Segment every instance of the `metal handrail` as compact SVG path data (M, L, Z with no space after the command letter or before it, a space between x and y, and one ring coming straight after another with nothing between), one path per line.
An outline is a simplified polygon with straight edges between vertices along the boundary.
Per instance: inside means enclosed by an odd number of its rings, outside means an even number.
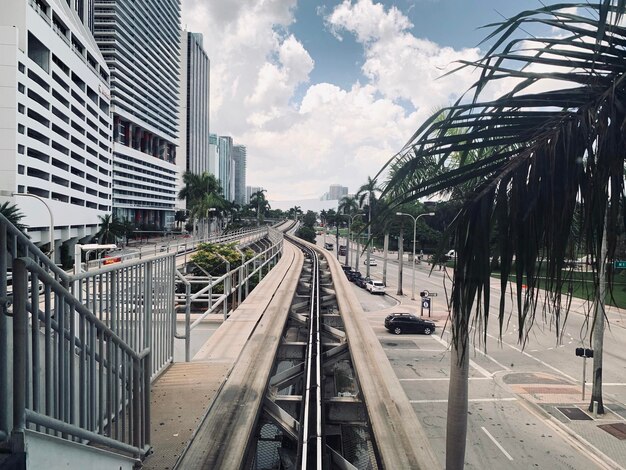
M87 308L32 258L22 257L13 260L14 307L13 312L13 437L23 435L27 428L67 437L91 439L121 451L130 452L136 457L143 457L149 442L151 351L148 346L138 353ZM44 286L45 320L41 323L39 317L40 294L37 288L31 290L30 313L28 307L29 276L35 288L41 282ZM54 310L50 307L54 293Z
M191 331L210 315L222 308L224 312L224 321L228 316L228 298L235 293L239 294L241 287L245 286L245 293L241 293L241 298L245 298L249 293L249 281L258 273L262 276L263 269L283 254L283 233L273 228L261 230L266 233L271 242L271 246L262 251L240 265L220 276L215 278L208 276L192 281L186 278L182 272L177 269L176 276L185 286L185 334L176 333L176 339L185 339L185 360L190 362L190 337ZM190 313L193 302L208 302L207 309L192 322ZM213 288L221 284L224 286L222 294L214 297ZM198 291L191 294L191 284L207 284ZM233 278L237 278L237 282L232 282Z

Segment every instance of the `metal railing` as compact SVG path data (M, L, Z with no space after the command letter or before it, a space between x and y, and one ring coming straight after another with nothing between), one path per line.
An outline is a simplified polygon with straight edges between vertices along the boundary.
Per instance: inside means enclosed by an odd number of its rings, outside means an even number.
M147 452L150 439L150 365L152 361L150 347L145 347L138 353L95 316L76 298L31 258L21 257L13 261L13 369L13 414L12 437L18 440L27 428L76 441L88 441L128 453L139 458ZM40 309L39 282L44 285L43 301L44 309Z
M209 237L189 238L177 238L167 241L151 242L147 242L143 245L128 246L124 249L135 251L117 254L115 251L109 253L112 257L120 258L120 262L135 259L142 259L148 256L153 256L162 253L173 253L177 255L182 255L190 253L196 250L199 244L206 243L225 243L237 241L249 236L258 235L266 236L268 228L264 227L256 228L242 229L238 230L221 235L214 235ZM92 260L85 263L85 269L89 270L99 268L103 266L107 258L99 258L101 259Z
M73 295L83 304L104 324L136 352L140 352L147 347L151 349L152 363L149 370L153 379L173 360L175 320L174 304L175 254L162 253L158 255L107 266L94 270L68 276Z
M60 269L23 234L0 214L0 397L0 439L11 438L16 449L23 446L25 430L34 430L77 442L92 442L138 457L144 456L150 441L150 381L155 372L172 354L172 346L163 346L168 324L172 345L175 316L173 312L173 285L175 256L166 254L119 268L73 276ZM145 275L134 274L134 279L144 284L143 296L136 293L135 306L141 305L143 310L135 310L132 318L121 314L114 296L126 295L113 280L127 274L125 270L141 272ZM155 310L169 302L170 308L162 308L163 317L155 316ZM12 267L10 289L8 285L8 267ZM168 288L164 287L169 276Z
M190 348L191 330L199 324L210 315L222 312L225 321L228 317L229 310L234 304L239 305L249 294L250 281L258 274L259 282L263 277L275 265L282 254L283 246L283 233L271 227L261 229L265 237L266 233L270 245L250 259L246 260L244 253L240 251L242 258L242 263L233 269L227 263L227 272L220 277L212 277L211 275L187 277L177 268L176 275L178 282L185 286L185 292L177 295L178 302L185 304L185 334L177 334L176 339L185 339L185 361L191 361ZM204 311L191 323L191 309L194 304L201 304L206 305ZM253 238L244 239L243 246L260 240ZM192 293L192 285L202 286L197 292Z
M196 240L149 255L73 275L61 270L35 245L0 213L0 398L0 441L10 439L19 448L26 430L34 430L77 442L92 442L141 458L148 451L150 440L150 382L172 361L176 324L174 293L177 256L184 250L193 250L205 240ZM212 305L207 314L224 305L237 289L236 276L243 282L271 267L282 249L282 234L264 227L244 232L238 232L212 239L217 243L239 240L242 245L258 242L266 237L272 240L271 246L238 268L215 280L209 287L222 283L225 291L216 298L210 295ZM188 332L192 325L187 321Z

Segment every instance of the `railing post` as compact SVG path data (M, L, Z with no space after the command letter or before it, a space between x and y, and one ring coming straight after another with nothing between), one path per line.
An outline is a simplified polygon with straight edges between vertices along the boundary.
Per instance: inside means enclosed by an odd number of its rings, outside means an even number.
M144 341L143 348L152 348L152 311L153 289L153 262L149 262L145 264L144 277L145 275L144 284L144 297L143 301L144 309ZM150 369L150 374L153 372Z
M26 409L27 375L28 316L26 306L28 291L28 278L25 261L19 258L14 260L13 265L13 295L14 299L13 312L13 432L20 433L24 431L26 423L25 414Z
M187 283L185 285L186 296L185 315L185 361L189 363L191 359L190 356L190 317L191 295L191 284ZM210 291L209 294L210 297Z
M142 395L140 392L141 376L141 372L145 364L140 360L133 359L132 386L132 399L133 403L132 410L133 415L132 420L133 428L132 432L133 446L138 449L142 448L141 438L142 434L141 418L142 412ZM144 373L148 373L148 371L144 371Z
M150 444L151 438L151 374L152 354L152 350L150 350L143 360L143 405L144 403L143 412L144 420L142 424L144 440L142 448Z

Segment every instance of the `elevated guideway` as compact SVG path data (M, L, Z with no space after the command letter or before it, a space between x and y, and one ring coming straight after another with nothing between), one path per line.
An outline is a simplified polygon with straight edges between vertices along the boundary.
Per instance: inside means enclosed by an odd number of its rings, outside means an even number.
M258 306L244 302L240 325L235 312L194 359L220 363L224 358L229 365L236 355L237 360L211 404L202 422L176 468L234 469L255 467L263 457L259 451L261 442L268 443L279 458L281 468L398 468L435 469L439 466L426 437L379 343L367 322L362 321L364 314L336 260L326 252L306 243L293 241L303 249L321 258L324 269L318 275L312 274L315 263L307 260L299 273L295 262L291 266L291 273L285 276L285 282L270 292L259 289L259 296L264 293L263 313L258 322L246 320L246 307L259 312ZM347 444L340 441L345 438L341 428L366 425L365 438L358 453L370 453L367 463L340 453ZM351 359L357 383L349 388L356 392L338 396L332 376L335 364ZM264 424L270 423L277 431L278 441L263 434ZM309 341L299 342L303 329L312 332ZM316 321L313 312L317 309L321 313ZM305 290L314 292L308 301L308 295ZM312 374L320 378L316 381L311 379ZM237 345L234 351L230 347L236 341ZM312 339L316 330L318 340Z

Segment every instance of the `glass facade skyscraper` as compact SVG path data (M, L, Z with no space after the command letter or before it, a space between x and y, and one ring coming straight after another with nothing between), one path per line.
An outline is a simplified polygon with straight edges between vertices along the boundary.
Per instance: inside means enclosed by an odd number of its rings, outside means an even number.
M94 37L111 71L111 109L113 116L113 209L118 217L130 220L141 227L162 229L172 225L177 201L177 155L179 122L181 9L180 0L138 0L133 2L122 0L94 0Z

